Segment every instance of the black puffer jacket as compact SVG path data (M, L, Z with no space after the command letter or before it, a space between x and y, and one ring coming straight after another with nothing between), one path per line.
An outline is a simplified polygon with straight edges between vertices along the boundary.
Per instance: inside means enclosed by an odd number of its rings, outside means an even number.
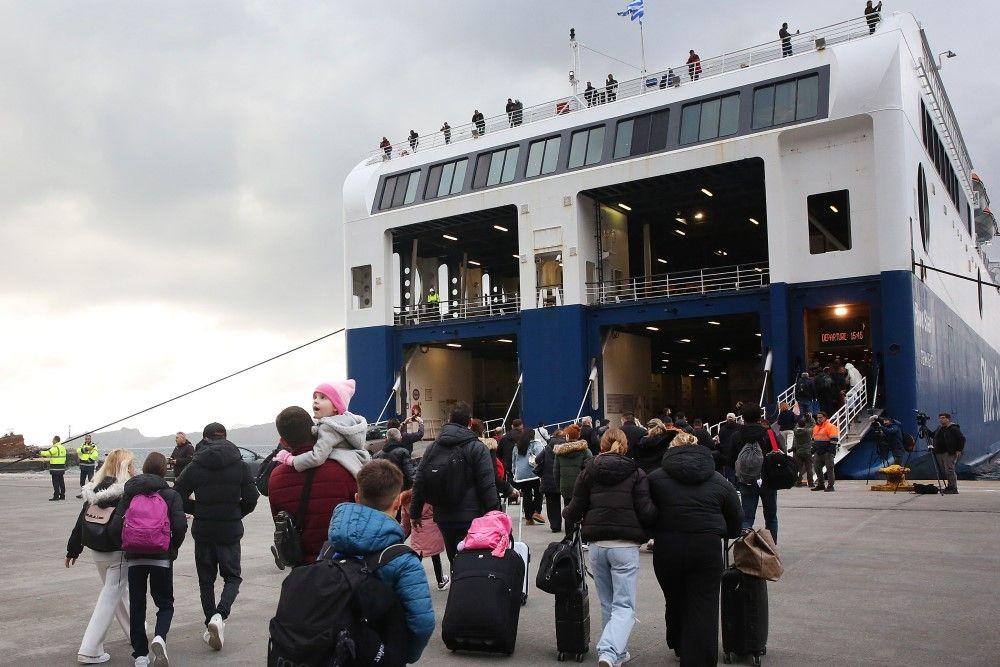
M630 421L623 424L621 429L625 434L630 451L636 447L641 439L647 435L647 430L633 421Z
M246 463L242 461L239 451L235 445L225 439L205 441L183 473L175 482L174 488L184 500L186 510L195 517L190 534L196 541L220 544L232 544L240 541L244 531L242 518L252 512L256 506L259 495ZM195 493L195 501L190 500L191 493Z
M499 501L496 484L496 470L489 452L486 447L469 428L453 423L446 423L442 427L437 439L426 449L415 474L410 516L421 517L425 500L425 491L423 483L423 472L430 462L439 463L442 459L441 448L463 447L468 471L467 481L468 485L462 501L453 507L434 506L434 517L436 522L468 522L483 515L491 510L499 509Z
M733 440L736 444L734 449L733 462L744 446L749 443L757 443L760 447L763 454L765 455L773 450L767 433L770 429L758 423L744 424ZM783 443L781 439L775 438L780 449Z
M733 466L735 461L735 457L738 451L732 451L736 445L733 441L733 437L739 433L741 426L738 422L726 420L719 426L719 437L720 463L723 465Z
M563 510L563 516L570 526L582 520L582 536L584 541L622 540L640 544L646 541L649 526L653 525L657 518L657 511L651 500L646 475L630 457L612 453L603 453L592 459L577 479L571 503Z
M649 475L648 480L652 500L658 511L658 518L654 530L654 535L658 533L712 533L724 538L734 538L740 535L743 515L738 495L734 486L715 470L713 458L709 449L699 445L683 445L669 449L663 458L661 467Z
M551 494L559 494L559 486L558 481L555 476L555 446L566 442L565 438L553 436L546 444L542 452L537 459L534 469L535 474L541 479L541 489L542 493Z
M161 560L175 560L179 549L187 532L187 522L181 497L175 490L170 488L164 478L153 474L141 474L125 482L124 491L119 504L121 511L116 512L111 522L110 530L120 545L124 521L124 515L133 498L138 495L158 493L166 503L171 532L170 547L168 552L153 554L135 554L125 553L126 558Z
M656 427L649 434L641 438L634 449L630 449L631 456L647 475L660 467L663 456L667 450L670 443L679 431L673 430L666 430Z

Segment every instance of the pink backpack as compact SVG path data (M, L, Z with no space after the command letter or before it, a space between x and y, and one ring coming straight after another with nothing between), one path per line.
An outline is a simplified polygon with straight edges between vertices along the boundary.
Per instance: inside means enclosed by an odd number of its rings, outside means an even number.
M493 510L482 517L473 519L466 537L460 545L458 549L491 549L494 556L502 558L510 546L511 522L509 516L505 513Z
M133 497L124 515L124 525L122 531L122 548L125 552L140 554L157 554L169 551L171 534L166 502L159 493L137 495Z

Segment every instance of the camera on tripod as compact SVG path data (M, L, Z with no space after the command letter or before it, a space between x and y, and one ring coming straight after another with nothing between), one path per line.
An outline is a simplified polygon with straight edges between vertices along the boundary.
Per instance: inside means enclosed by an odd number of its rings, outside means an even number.
M915 418L919 428L919 432L918 436L922 439L928 437L929 433L927 426L927 424L930 419L929 415L919 410L915 410Z

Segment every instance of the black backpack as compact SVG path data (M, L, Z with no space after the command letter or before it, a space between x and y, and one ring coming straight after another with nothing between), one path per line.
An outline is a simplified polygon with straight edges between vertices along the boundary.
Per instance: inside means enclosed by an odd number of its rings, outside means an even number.
M558 595L568 593L577 590L585 576L580 533L578 527L572 536L557 542L550 543L543 555L540 562L536 579L536 587L545 592Z
M463 500L468 487L469 465L465 452L466 444L453 447L445 447L434 444L430 453L425 455L421 473L425 500L434 507L449 508L456 507Z
M410 490L413 485L413 470L412 457L409 451L404 447L399 446L393 448L387 452L385 449L375 454L373 458L387 460L394 464L400 470L403 475L403 491Z
M772 449L764 457L760 473L763 487L779 490L792 488L798 480L798 470L794 459L779 449L773 430L769 429L767 433Z
M111 534L110 525L117 506L103 507L96 505L88 505L86 509L80 516L81 534L81 541L83 545L97 552L109 553L120 549L118 542Z
M386 667L404 666L406 662L407 628L403 608L393 589L373 575L379 569L398 557L415 553L403 544L391 545L381 552L363 558L347 557L331 553L331 546L326 544L315 563L293 569L283 582L276 613L269 624L268 666L325 667L359 667L363 665Z

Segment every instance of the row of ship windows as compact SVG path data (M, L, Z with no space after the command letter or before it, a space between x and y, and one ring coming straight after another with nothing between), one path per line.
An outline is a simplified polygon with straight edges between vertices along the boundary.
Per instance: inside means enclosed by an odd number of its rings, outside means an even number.
M791 122L811 119L817 117L819 98L819 76L813 73L807 76L754 88L751 130L758 130ZM682 105L678 143L684 145L736 134L740 128L740 92ZM668 142L669 109L664 109L617 121L613 160L665 150ZM476 189L508 183L515 180L520 147L513 146L478 154L471 188ZM601 163L604 150L606 126L600 125L571 133L566 169L573 169ZM423 199L432 199L460 193L464 187L469 157L429 168ZM530 142L524 177L530 178L554 173L557 169L562 137L556 136ZM385 178L378 209L382 210L413 203L416 199L420 170L416 170Z

